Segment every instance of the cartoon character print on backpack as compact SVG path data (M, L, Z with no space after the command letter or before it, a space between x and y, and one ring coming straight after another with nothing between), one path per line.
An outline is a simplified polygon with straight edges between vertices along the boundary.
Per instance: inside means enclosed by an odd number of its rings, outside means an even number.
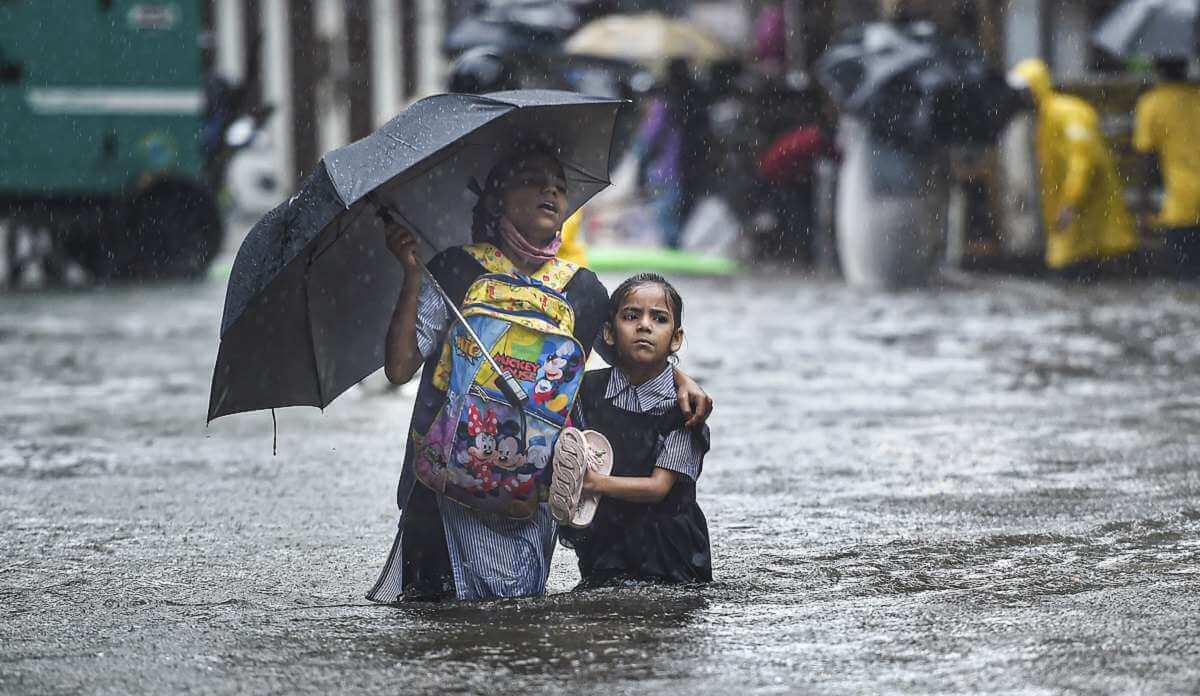
M537 281L500 265L504 257L493 246L484 244L464 247L488 272L473 281L460 305L465 321L452 326L433 375L433 386L446 394L445 402L424 432L414 432L417 480L450 499L478 510L525 520L533 515L546 493L549 454L566 420L581 380L585 351L573 335L574 312L562 291L578 267L552 260ZM530 395L518 405L500 385L494 367L481 357L486 353L520 388L514 391Z
M533 494L537 481L539 470L528 458L525 451L521 449L520 431L519 424L514 422L502 424L498 440L496 466L500 471L500 488L511 496L519 498L526 498Z
M582 367L582 356L572 342L565 341L556 345L547 341L546 350L539 361L539 366L531 398L533 403L554 414L563 414L571 402L571 397L560 393L562 384L571 382Z
M477 405L471 404L468 408L468 419L458 424L458 441L467 443L467 447L458 452L456 458L461 468L452 469L451 482L460 487L476 495L484 495L495 488L497 484L493 468L498 456L497 445L498 424L496 413L490 409L481 413Z

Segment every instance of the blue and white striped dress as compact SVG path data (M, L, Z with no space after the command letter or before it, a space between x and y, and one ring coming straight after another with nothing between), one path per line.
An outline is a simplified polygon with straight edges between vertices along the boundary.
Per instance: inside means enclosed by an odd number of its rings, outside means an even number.
M475 510L437 496L457 598L461 600L471 600L544 594L558 528L546 503L541 503L532 519L520 520ZM426 361L440 349L450 326L448 311L440 295L426 282L422 286L418 301L416 328L418 349ZM375 601L390 602L403 592L404 583L400 541L398 538L392 556L379 581L367 597Z

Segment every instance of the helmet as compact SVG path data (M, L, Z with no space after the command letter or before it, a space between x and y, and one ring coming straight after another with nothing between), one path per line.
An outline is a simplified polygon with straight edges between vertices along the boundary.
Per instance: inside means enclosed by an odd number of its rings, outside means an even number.
M470 49L462 54L455 60L450 69L449 88L450 92L476 94L513 89L517 87L512 68L496 48L485 46Z

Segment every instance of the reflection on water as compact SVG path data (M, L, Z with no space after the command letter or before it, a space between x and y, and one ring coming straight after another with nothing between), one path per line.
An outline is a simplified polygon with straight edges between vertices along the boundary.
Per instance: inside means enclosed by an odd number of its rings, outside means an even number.
M1016 279L963 278L926 292L871 296L808 277L681 280L688 307L684 366L715 396L714 445L698 490L713 536L715 584L697 589L649 587L570 592L577 579L570 550L557 550L548 597L472 604L371 605L361 598L386 554L395 524L394 489L412 392L385 392L374 382L345 394L326 411L281 411L278 457L271 457L271 420L263 413L203 423L223 289L219 283L0 298L0 475L0 691L183 691L369 692L792 693L797 692L1194 693L1200 682L1196 659L1200 588L1200 290L1153 283L1075 289Z
M608 589L555 595L544 599L499 601L479 604L401 605L394 610L408 622L437 628L410 642L400 643L388 638L373 646L360 646L402 657L416 653L435 654L448 661L510 669L518 673L541 673L568 665L581 666L609 661L629 645L661 646L669 634L682 639L700 612L708 605L705 596L696 590L667 588L642 588L634 589Z

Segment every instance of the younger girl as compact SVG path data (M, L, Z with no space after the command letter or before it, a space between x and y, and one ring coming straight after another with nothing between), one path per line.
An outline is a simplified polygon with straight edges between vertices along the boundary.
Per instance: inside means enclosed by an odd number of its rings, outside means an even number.
M623 282L610 297L609 319L603 328L603 341L612 348L615 368L586 373L576 404L574 420L580 427L595 430L607 437L612 449L612 473L606 476L587 464L575 461L565 447L554 466L582 473L582 493L601 496L592 525L581 529L561 527L563 542L577 551L583 588L637 581L688 583L712 581L707 522L695 499L695 486L709 442L708 427L687 429L678 406L670 359L681 346L683 302L677 291L659 274L639 274ZM569 429L561 437L580 437Z

